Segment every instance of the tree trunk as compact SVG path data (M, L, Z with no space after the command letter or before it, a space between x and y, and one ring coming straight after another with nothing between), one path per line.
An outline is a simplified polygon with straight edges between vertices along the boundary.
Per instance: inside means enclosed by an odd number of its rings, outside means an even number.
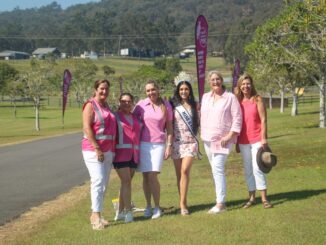
M269 92L269 109L272 109L273 108L272 101L272 97L273 93L271 92Z
M298 114L298 96L295 92L295 90L292 94L293 101L292 105L291 116L297 116Z
M281 88L280 93L280 113L284 113L284 88Z
M320 122L319 127L321 128L325 128L325 80L323 80L320 85Z
M35 113L36 113L35 115L36 131L40 131L40 121L39 114L40 104L40 100L41 99L37 98L35 100Z

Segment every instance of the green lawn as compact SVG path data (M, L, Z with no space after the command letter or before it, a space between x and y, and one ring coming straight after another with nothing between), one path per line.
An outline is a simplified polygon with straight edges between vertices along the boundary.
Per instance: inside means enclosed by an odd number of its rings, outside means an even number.
M67 210L47 223L42 223L37 226L34 233L22 239L17 238L13 244L183 244L325 244L326 240L326 172L325 168L326 160L326 131L317 127L318 123L318 103L300 105L300 115L296 117L289 116L290 108L286 109L284 114L280 114L277 109L268 112L270 145L278 157L278 164L268 175L268 189L270 201L275 205L273 209L265 210L260 202L250 209L245 210L240 207L248 199L241 161L239 154L231 153L226 166L227 178L227 203L228 211L218 215L208 215L207 211L214 203L215 196L210 168L206 156L201 161L195 160L191 173L191 181L188 200L191 216L183 217L179 214L178 199L174 170L171 160L166 161L160 176L161 186L161 205L165 211L165 215L160 219L156 220L144 219L141 213L137 213L134 223L113 222L114 213L111 200L118 195L119 181L113 173L105 202L105 215L111 221L111 225L103 231L92 231L89 222L89 210L90 202L89 197L81 202L72 209ZM141 174L136 174L133 183L133 200L138 207L144 207L145 203L142 191Z

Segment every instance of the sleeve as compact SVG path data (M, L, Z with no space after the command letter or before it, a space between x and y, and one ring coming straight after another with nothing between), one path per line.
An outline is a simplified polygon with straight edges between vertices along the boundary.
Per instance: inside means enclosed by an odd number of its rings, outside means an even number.
M240 133L242 125L242 114L240 105L237 98L233 95L232 94L231 100L232 98L231 105L231 110L232 120L231 131L238 133Z
M139 122L142 122L142 115L141 110L142 112L140 102L138 102L134 108L133 113L133 114L137 119Z

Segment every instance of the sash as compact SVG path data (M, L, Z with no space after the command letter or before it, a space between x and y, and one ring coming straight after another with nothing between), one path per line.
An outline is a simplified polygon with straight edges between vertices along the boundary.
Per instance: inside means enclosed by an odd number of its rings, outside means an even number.
M191 133L195 139L198 145L198 149L197 156L200 161L202 159L202 155L199 149L199 142L197 136L194 134L193 129L193 123L192 118L189 114L187 110L181 105L179 105L175 107L175 109L179 114L180 116L183 120Z

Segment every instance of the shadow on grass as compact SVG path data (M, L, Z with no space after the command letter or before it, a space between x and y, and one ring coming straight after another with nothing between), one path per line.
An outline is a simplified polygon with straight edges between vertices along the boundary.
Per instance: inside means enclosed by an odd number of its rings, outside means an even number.
M283 135L278 135L269 137L267 138L272 139L279 138L287 136L293 135L295 134L281 134Z
M275 206L280 205L285 202L292 201L301 200L309 198L313 196L318 196L318 195L326 193L326 189L321 189L317 190L304 190L298 191L288 192L273 194L268 196L269 201ZM228 211L242 208L243 204L249 200L246 199L239 199L241 200L236 200L227 202L226 204ZM215 203L211 203L209 204L204 204L189 206L189 209L191 213L193 213L203 211L207 211L212 207L216 204ZM178 207L177 209L173 209L165 211L164 213L168 215L179 214L180 214L180 210ZM260 198L259 200L257 196L257 203L261 203Z

